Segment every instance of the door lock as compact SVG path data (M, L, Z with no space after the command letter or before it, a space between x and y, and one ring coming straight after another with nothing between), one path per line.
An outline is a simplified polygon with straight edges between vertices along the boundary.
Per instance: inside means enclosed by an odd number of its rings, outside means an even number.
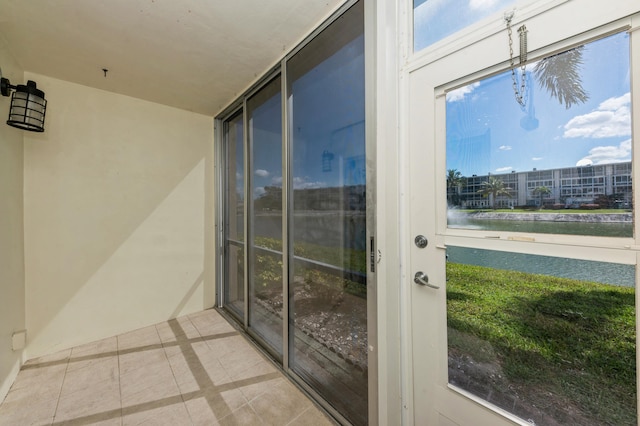
M422 235L417 235L414 240L415 245L419 248L424 248L428 245L428 241L427 238Z
M429 282L428 276L424 273L420 271L417 271L414 277L414 282L417 284L425 286L436 289L439 289L439 286L434 285L429 283L428 280Z

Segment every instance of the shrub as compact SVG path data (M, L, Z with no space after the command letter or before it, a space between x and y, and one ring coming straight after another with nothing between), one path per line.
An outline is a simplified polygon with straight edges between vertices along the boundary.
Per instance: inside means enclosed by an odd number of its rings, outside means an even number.
M589 203L587 204L581 204L580 207L581 210L589 210L600 209L600 205L598 204Z

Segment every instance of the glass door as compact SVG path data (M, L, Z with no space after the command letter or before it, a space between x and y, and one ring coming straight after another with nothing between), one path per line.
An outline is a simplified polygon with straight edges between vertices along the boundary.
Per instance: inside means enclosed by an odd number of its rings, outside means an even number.
M287 62L290 150L290 199L291 203L289 269L289 368L320 394L339 412L353 424L367 424L368 403L366 183L365 162L364 29L363 5L360 0Z
M330 20L283 60L280 67L249 91L223 119L223 137L225 197L223 204L224 213L223 305L274 358L281 362L284 370L303 387L318 398L335 417L357 426L369 423L369 378L367 265L367 190L365 134L364 1L350 1Z
M250 201L248 213L249 239L249 265L248 282L249 304L248 321L249 329L280 359L282 358L283 342L283 268L282 246L283 237L282 214L282 113L281 78L277 76L247 99L246 106L249 154L248 192Z
M224 258L224 281L229 284L224 287L224 303L236 316L243 317L245 310L245 261L245 241L244 192L245 166L244 131L243 114L240 110L224 123L225 186L224 191L225 203L223 240Z
M455 424L466 425L527 424L636 425L638 404L636 366L636 289L638 256L632 167L636 153L633 136L632 104L639 99L630 82L640 54L631 42L637 33L627 31L637 23L639 7L623 1L617 11L609 11L597 1L567 2L533 12L516 8L511 22L513 46L519 46L519 27L529 32L528 57L510 67L508 28L495 33L410 72L409 90L411 282L413 393L415 424Z

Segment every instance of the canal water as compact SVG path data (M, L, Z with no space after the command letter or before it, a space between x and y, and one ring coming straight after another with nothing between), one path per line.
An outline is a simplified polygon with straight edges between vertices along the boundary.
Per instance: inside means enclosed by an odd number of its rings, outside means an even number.
M447 251L448 260L453 262L562 277L630 287L635 287L635 266L603 262L570 259L545 256L454 247L448 246ZM294 215L295 241L302 241L337 249L348 248L364 251L366 216L361 212L317 212ZM449 226L458 228L511 231L533 233L546 233L618 237L631 237L633 233L632 223L549 222L545 221L527 221L476 219L461 220L457 214L455 220L449 215ZM268 214L264 213L256 216L254 224L254 235L282 239L282 222L280 213L273 212Z
M616 264L607 262L580 260L537 255L458 247L454 246L447 246L447 256L449 262L475 265L507 270L514 270L523 272L548 275L579 280L589 281L622 286L635 287L635 269L633 265Z
M448 261L452 262L555 276L622 286L635 287L635 266L629 265L554 257L447 246ZM467 215L450 211L448 217L448 226L454 228L535 233L551 233L556 234L613 237L633 237L633 222L620 222L616 223L575 221L562 222L531 220L508 220L471 218Z
M619 264L607 262L593 261L535 255L451 246L447 246L447 258L449 262L489 267L493 268L554 276L579 280L590 281L620 286L635 287L635 267L631 265Z
M571 259L516 253L481 250L459 247L447 247L447 257L450 262L460 263L539 274L631 287L635 287L635 267L631 265L625 265L614 263ZM588 235L604 237L633 237L633 222L613 223L569 222L553 222L549 221L478 219L465 217L465 215L449 214L448 227L470 229L481 229L491 231L505 231L550 234L577 235Z
M625 237L629 238L633 236L633 222L584 222L580 221L566 222L527 220L507 220L485 219L469 218L464 215L454 214L449 214L448 221L448 226L453 228L478 229L496 231L508 231L517 232L574 235L618 237Z

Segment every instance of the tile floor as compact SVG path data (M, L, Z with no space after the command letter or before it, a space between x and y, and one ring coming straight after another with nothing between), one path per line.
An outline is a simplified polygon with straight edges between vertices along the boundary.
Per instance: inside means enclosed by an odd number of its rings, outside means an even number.
M0 408L0 426L42 425L230 425L334 425L321 411L215 310L208 310L32 360L25 364Z

